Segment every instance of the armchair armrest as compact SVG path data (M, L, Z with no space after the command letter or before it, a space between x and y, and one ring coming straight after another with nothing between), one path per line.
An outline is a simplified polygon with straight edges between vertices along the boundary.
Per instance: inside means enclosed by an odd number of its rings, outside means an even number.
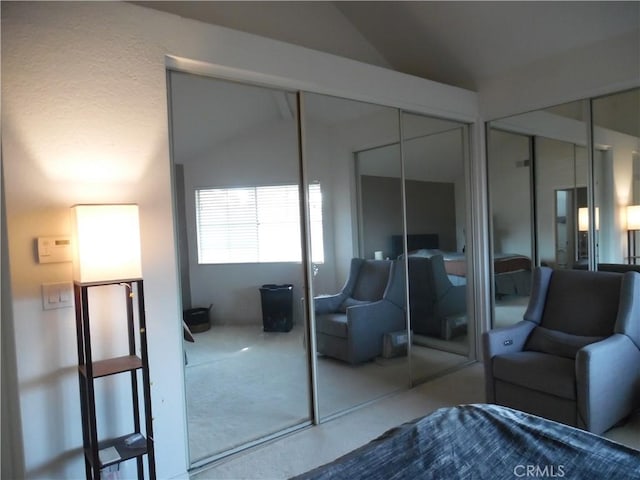
M332 295L327 295L319 296L314 298L314 309L317 314L324 314L336 312L344 300L346 296L342 293Z
M356 362L374 357L380 354L382 347L382 338L385 333L407 329L405 311L390 301L384 299L372 303L354 306L347 308L347 323L349 331L349 348L352 352L352 357Z
M628 336L621 334L615 334L603 340L587 345L578 351L576 358L576 376L578 407L578 426L596 434L601 434L630 413L640 403L640 351Z
M495 387L493 373L492 359L494 356L522 351L529 335L536 325L535 323L524 320L508 327L498 328L490 331L484 332L482 336L482 348L485 377L485 390L487 403L495 403Z
M493 356L522 351L529 335L536 325L532 322L523 320L511 326L494 329L490 331L484 332L482 337L484 361L488 362Z

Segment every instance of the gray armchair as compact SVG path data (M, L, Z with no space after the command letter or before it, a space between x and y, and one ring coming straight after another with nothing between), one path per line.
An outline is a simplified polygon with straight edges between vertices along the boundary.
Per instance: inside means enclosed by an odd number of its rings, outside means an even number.
M314 301L316 329L317 352L352 364L364 362L382 354L383 334L406 329L405 311L404 306L405 301L404 272L400 261L380 260L366 260L354 257L351 262L349 277L341 292L335 295L316 297Z
M493 330L483 335L483 350L487 401L517 409L599 434L609 429L639 406L640 394L640 276L637 272L617 273L551 269L542 266L534 271L532 295L523 320L512 326Z
M414 333L436 337L448 340L467 332L466 305L466 285L454 286L449 279L445 268L443 256L438 254L430 257L414 256L408 256L409 298L411 327Z

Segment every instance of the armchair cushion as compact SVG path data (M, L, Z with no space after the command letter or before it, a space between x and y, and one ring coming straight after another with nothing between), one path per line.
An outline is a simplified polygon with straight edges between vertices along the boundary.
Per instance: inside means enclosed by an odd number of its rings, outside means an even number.
M555 355L566 358L575 359L577 352L585 346L603 339L606 337L594 336L586 336L574 335L555 330L551 330L543 327L534 328L527 341L524 348L526 350L533 351Z
M558 397L575 400L576 396L575 364L574 360L537 352L517 352L498 356L493 358L493 376L503 381L542 392L552 392Z
M353 299L364 301L376 301L382 298L389 280L389 273L391 262L378 261L380 262L363 262L360 267L356 284L351 295Z
M554 271L551 277L543 313L541 325L546 328L576 335L608 337L613 332L619 306L622 275L614 273L602 272L589 272L574 270Z
M330 313L328 314L320 315L316 317L316 328L317 332L342 338L347 338L348 332L348 326L347 315L340 313Z
M338 310L339 312L346 313L346 312L349 307L371 303L369 300L358 300L351 297L347 297L340 306Z

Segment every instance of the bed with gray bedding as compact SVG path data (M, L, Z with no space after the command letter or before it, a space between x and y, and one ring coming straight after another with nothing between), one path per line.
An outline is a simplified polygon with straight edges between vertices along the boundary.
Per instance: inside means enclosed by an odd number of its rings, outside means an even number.
M342 479L392 480L439 479L510 480L521 478L608 479L640 479L640 452L587 432L505 407L485 404L475 404L440 409L431 414L388 431L378 438L332 462L295 477L295 480L338 480Z
M507 295L529 296L531 286L532 264L530 258L521 254L501 253L493 253L495 296L499 297ZM418 256L431 257L435 255L442 255L445 263L445 268L451 282L455 285L461 285L466 284L467 270L467 258L464 253L443 251L438 249L419 249L410 252L408 256Z

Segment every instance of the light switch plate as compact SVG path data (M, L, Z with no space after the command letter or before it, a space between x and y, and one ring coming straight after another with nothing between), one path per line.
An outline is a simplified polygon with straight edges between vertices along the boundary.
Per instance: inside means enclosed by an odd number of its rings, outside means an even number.
M46 283L42 284L42 301L44 310L72 307L74 303L73 300L73 287L71 282L60 282L56 283Z

